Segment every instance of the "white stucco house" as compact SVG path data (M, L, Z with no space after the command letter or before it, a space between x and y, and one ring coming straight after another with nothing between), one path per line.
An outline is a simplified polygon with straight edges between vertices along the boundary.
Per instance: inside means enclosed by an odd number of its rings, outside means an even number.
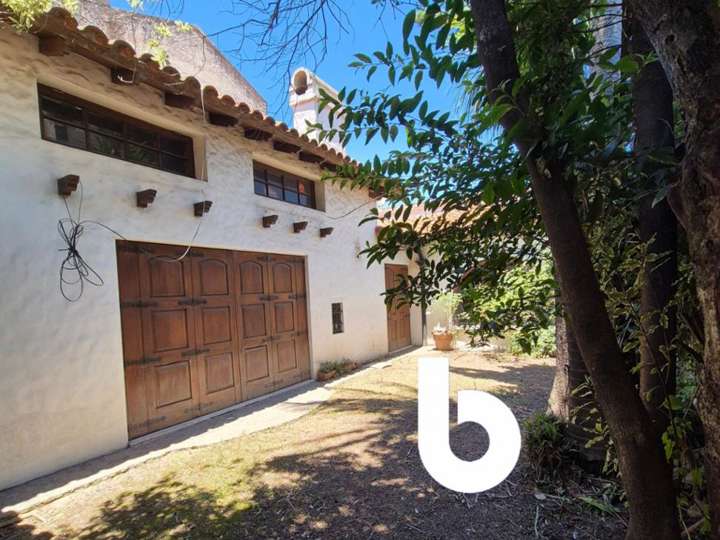
M372 224L357 227L366 207L375 203L366 190L342 189L320 180L323 172L349 160L339 147L321 145L304 134L305 120L319 120L317 84L329 86L304 69L295 81L305 81L305 88L290 88L297 123L292 129L266 116L264 99L215 50L212 62L185 79L176 68L160 67L128 43L96 26L81 26L72 14L56 7L24 35L0 23L0 171L3 193L0 252L2 291L0 337L0 490L126 446L132 440L311 379L322 363L344 359L364 362L422 341L421 316L417 308L386 309L382 294L397 275L416 270L412 260L368 267L359 252L376 234ZM81 220L88 220L73 253L58 234L59 219L70 232L82 201ZM79 293L76 268L78 253L98 276ZM67 280L63 288L72 303L61 295L60 276ZM60 273L61 262L70 255L65 271ZM206 80L225 85L220 92ZM182 60L192 70L193 57Z

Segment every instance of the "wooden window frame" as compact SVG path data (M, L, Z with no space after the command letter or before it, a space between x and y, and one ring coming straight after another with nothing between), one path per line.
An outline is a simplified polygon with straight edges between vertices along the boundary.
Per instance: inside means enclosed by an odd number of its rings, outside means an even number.
M311 209L317 210L316 186L314 181L271 167L257 161L253 161L253 189L255 194L275 200ZM299 202L301 193L299 188L300 184L306 186L309 192L303 195L307 196L309 200L309 204L303 204ZM281 198L269 196L271 185L281 190ZM281 185L275 185L270 182L268 178L269 174L280 178ZM294 193L298 198L298 202L286 198L288 193ZM258 192L257 184L264 184L264 193ZM291 187L293 182L298 186L295 190Z
M195 178L195 161L194 142L191 137L150 124L44 85L38 83L38 106L42 139L47 141L77 149L178 175ZM46 132L45 120L80 130L84 132L84 144L80 146L61 141L51 137ZM73 122L48 114L43 107L43 99L81 108L82 122ZM121 156L95 150L90 145L90 137L92 133L110 140L121 148ZM109 120L120 123L123 132L115 134L92 127L88 120L89 113L103 120ZM144 161L135 160L128 157L128 145L152 152L157 154L158 165ZM128 130L134 128L149 132L157 138L154 146L132 139L128 134ZM185 172L163 166L163 156L186 161ZM161 148L165 141L181 142L185 144L185 154L180 154Z
M344 333L344 321L343 302L336 302L331 304L332 328L333 334L339 334Z

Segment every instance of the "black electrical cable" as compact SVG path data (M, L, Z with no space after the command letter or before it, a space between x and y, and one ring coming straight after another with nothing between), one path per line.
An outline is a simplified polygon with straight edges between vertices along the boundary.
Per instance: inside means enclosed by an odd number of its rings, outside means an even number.
M84 259L78 250L78 244L88 225L94 225L102 228L121 239L128 241L122 234L97 220L82 220L83 192L82 182L79 182L79 201L77 213L77 217L73 217L66 199L64 201L68 217L58 219L58 232L65 246L58 251L65 252L65 256L60 266L60 293L68 302L75 302L81 298L87 285L98 287L104 285L104 280ZM202 222L200 221L190 242L183 253L177 257L157 256L141 248L140 251L154 259L159 259L171 262L179 262L188 255L199 233ZM77 289L73 295L67 290L72 287Z

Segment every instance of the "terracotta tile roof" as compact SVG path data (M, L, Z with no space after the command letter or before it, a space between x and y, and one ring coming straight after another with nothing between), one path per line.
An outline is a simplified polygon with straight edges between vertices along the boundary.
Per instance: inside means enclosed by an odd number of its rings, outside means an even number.
M29 32L39 37L39 50L46 55L53 56L75 53L110 68L112 76L138 83L143 83L165 92L165 100L168 105L185 108L203 108L208 114L210 122L219 125L239 125L248 139L271 141L276 150L297 154L300 160L331 168L338 165L358 163L342 153L322 144L257 110L253 110L245 103L236 101L229 95L218 96L218 91L212 86L203 87L197 79L191 76L185 78L172 66L160 67L148 53L138 57L132 46L123 40L111 41L103 31L94 26L79 27L78 22L71 13L61 7L54 7L47 13L39 18ZM8 23L10 12L0 3L0 21Z

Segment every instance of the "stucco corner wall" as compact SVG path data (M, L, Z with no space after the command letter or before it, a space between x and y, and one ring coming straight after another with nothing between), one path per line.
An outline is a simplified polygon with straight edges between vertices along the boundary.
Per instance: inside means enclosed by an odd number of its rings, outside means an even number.
M370 204L367 192L344 190L321 184L326 211L307 209L253 194L253 159L319 180L318 167L273 153L270 144L246 140L239 130L206 125L198 112L167 108L160 93L144 85L122 86L111 84L107 69L75 55L52 58L38 54L37 39L0 29L0 178L4 193L4 210L0 214L0 273L2 277L0 407L0 490L122 447L128 444L115 236L89 223L79 245L80 253L105 281L101 287L87 287L81 300L70 304L59 295L59 270L64 248L57 231L58 219L67 216L63 199L57 195L56 179L67 174L80 174L83 187L83 218L100 221L130 240L186 245L201 222L195 246L305 256L307 267L310 344L313 374L323 362L347 358L363 362L385 356L388 349L386 311L383 301L384 271L382 265L367 266L359 251L375 237L372 223L357 227L365 205ZM193 137L204 158L203 175L207 181L184 177L41 140L37 92L38 81L111 109ZM332 334L331 303L344 303L345 333ZM159 192L155 202L148 210L135 207L135 191L152 188ZM199 222L191 210L194 202L212 199L213 209ZM413 343L420 343L419 308L411 309ZM278 225L266 230L260 224L263 215L279 214ZM309 221L307 230L293 235L292 222ZM80 199L78 192L68 199L69 208L75 212ZM334 227L331 236L320 239L320 227Z

